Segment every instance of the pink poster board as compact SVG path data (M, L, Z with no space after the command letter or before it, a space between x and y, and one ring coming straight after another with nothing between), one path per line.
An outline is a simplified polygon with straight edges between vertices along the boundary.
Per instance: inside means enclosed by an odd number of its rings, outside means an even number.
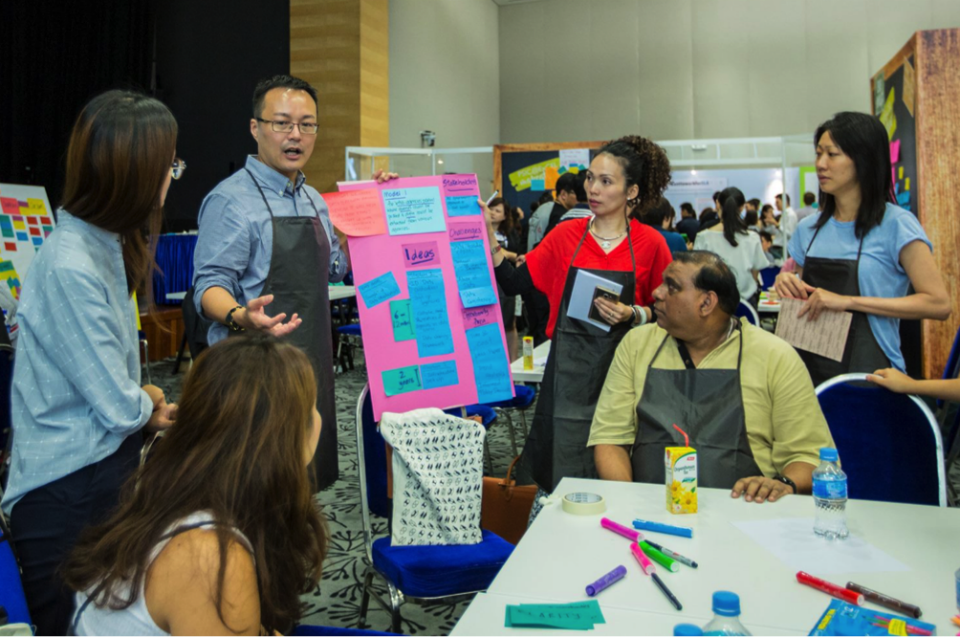
M385 233L348 237L362 331L364 354L375 419L379 420L384 411L399 412L428 407L446 408L511 399L515 394L484 219L478 204L479 192L476 175L447 175L392 180L379 185L372 181L339 184L340 191L375 190L380 193ZM338 217L345 214L331 209L331 220L342 229Z

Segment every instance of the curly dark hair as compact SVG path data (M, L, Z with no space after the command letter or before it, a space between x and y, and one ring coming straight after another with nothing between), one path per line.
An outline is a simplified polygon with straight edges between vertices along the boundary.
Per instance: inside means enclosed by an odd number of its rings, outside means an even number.
M638 136L625 136L607 143L598 151L597 155L605 153L617 159L624 171L627 188L635 184L640 189L637 198L628 202L629 206L636 208L641 205L657 203L671 180L671 170L669 161L665 152L661 147L649 139Z

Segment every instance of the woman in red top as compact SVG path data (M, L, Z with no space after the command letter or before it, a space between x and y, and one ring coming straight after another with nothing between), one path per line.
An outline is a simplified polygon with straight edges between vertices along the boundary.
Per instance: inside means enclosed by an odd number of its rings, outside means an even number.
M629 329L652 319L652 294L661 282L662 271L671 261L671 254L662 234L629 218L641 206L657 202L670 179L669 161L661 147L643 137L627 136L606 144L595 155L586 176L585 188L593 217L569 220L557 225L534 250L526 254L526 263L516 269L503 256L488 215L485 211L497 281L507 295L523 294L535 288L546 295L551 306L547 334L552 342L531 431L521 456L519 476L524 483L532 480L544 491L550 493L564 476L587 478L597 477L593 456L586 446L595 406L616 348ZM597 276L621 288L618 301L595 297L593 315L604 327L572 317L568 312L575 283L581 271Z

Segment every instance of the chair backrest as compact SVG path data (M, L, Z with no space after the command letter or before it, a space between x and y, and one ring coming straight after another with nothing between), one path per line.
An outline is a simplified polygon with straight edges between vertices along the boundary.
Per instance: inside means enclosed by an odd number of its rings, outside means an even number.
M387 466L385 442L378 430L374 419L368 384L365 384L358 398L356 412L356 429L361 502L361 515L368 559L372 566L372 527L369 512L389 519L391 508L387 493Z
M760 325L759 317L757 312L746 300L741 300L737 308L735 315L746 320L750 323L756 326Z
M212 322L204 318L197 309L194 302L194 288L190 287L183 300L181 310L184 323L184 330L191 356L196 359L204 349L209 346L207 334Z
M960 344L960 328L958 328L953 344L943 371L942 380L957 378L960 373ZM943 408L946 402L941 399L937 399L936 403L938 408Z
M774 285L777 274L780 272L780 267L772 266L759 270L760 279L763 289L768 289Z
M843 374L830 379L817 386L816 393L837 447L843 469L848 475L849 497L859 499L946 506L946 488L940 428L930 409L916 396L894 393L865 381L867 373Z
M22 585L19 567L11 544L9 530L0 515L0 605L6 609L9 623L22 623L30 625L31 621Z

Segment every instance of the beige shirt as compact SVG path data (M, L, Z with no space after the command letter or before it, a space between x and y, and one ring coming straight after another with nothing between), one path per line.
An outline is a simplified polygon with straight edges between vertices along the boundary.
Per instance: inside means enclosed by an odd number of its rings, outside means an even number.
M748 440L757 465L766 477L778 476L790 463L799 461L819 465L819 448L835 446L815 393L809 373L793 347L772 334L747 323L743 323L743 352L740 376ZM636 406L641 399L648 367L662 341L667 339L656 360L656 369L683 370L684 365L678 351L676 340L655 324L649 324L630 331L623 339L616 352L597 405L587 445L633 445L637 430ZM699 369L736 369L741 332L735 330L723 343L701 361Z

